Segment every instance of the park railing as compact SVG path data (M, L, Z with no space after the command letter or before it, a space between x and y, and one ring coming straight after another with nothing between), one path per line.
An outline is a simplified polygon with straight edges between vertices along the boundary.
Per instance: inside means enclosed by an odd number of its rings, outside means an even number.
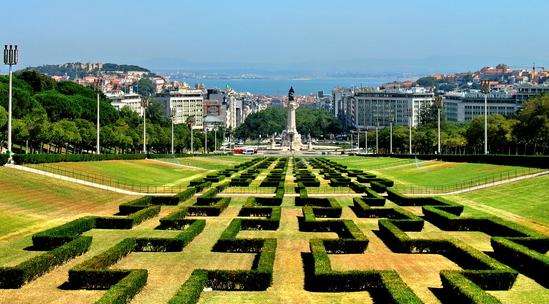
M154 193L175 194L184 191L188 187L187 183L175 185L154 185L131 183L117 179L109 178L102 175L79 171L72 168L68 168L60 166L54 163L43 163L39 164L35 164L28 167L67 177L94 183L124 190L140 193Z
M395 190L407 194L414 195L422 195L450 193L459 191L471 188L495 183L519 177L542 172L546 170L535 168L526 167L524 168L517 168L513 170L491 174L465 180L460 182L449 184L424 186L395 184Z

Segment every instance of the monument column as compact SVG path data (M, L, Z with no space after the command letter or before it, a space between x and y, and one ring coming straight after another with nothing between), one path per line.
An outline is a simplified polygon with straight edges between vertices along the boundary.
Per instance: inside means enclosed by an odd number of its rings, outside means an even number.
M291 150L301 150L301 140L300 136L297 131L295 116L295 112L299 104L294 100L294 90L292 86L288 93L288 102L287 106L288 110L287 115L287 124L285 134L285 141L290 151Z

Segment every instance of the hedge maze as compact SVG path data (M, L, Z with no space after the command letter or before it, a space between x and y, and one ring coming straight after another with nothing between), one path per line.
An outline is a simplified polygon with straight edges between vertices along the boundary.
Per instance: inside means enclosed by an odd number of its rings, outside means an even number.
M57 288L64 290L101 290L101 295L88 301L98 303L198 303L265 302L266 298L278 303L291 302L333 302L338 296L365 291L365 303L500 303L506 299L502 291L514 290L519 276L538 285L537 291L546 292L549 285L549 237L500 218L463 216L464 207L441 197L427 197L407 196L394 190L392 181L361 170L348 170L345 166L324 158L257 157L236 166L192 181L186 190L171 197L146 196L121 204L113 216L86 216L33 235L30 250L38 252L21 263L0 268L0 301L24 292L48 273L57 271L62 264L69 263L65 283ZM146 267L124 267L124 260L136 256L152 255L158 260L171 253L173 258L184 253L190 249L184 268L174 264L168 266L184 273L176 280L160 281L169 286L167 294L150 280L151 270ZM490 251L482 251L458 237L424 237L425 230L445 232L480 232L489 236ZM100 251L92 251L97 233L102 234L139 229L143 225L153 227L138 234L129 234ZM252 193L231 193L230 187L253 187L275 189L267 195L256 196ZM420 258L430 264L409 274L404 269ZM310 190L322 187L337 189L348 188L347 192L325 194ZM427 272L435 272L436 280L420 284ZM214 267L207 262L209 255L222 257ZM448 269L434 267L439 260L447 260ZM308 245L293 253L291 243ZM222 300L214 300L217 293L222 293Z

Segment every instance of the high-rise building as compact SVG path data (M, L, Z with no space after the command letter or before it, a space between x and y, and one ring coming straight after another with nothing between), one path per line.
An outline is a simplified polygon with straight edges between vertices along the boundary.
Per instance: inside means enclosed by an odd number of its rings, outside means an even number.
M451 92L444 95L444 109L447 121L451 121L462 122L471 120L475 117L484 115L484 94L477 92ZM516 101L515 96L505 92L498 92L500 91L488 93L487 104L487 109L488 115L499 114L506 116L510 115L516 112L520 106Z
M175 111L174 123L177 124L186 123L190 116L194 119L193 127L198 128L203 128L203 103L204 99L202 90L185 89L181 89L177 91L172 91L160 94L157 98L164 104L166 116L170 118L172 107Z
M139 94L131 92L127 93L120 91L116 93L106 93L106 97L111 101L111 105L119 111L123 108L126 107L142 116L143 114L141 103L141 97Z
M430 92L423 88L414 88L412 89L385 90L373 89L359 89L352 91L341 91L334 94L335 110L336 115L341 117L353 127L362 129L367 128L373 128L377 126L389 126L392 121L396 125L407 125L411 122L414 127L418 125L421 111L430 106L434 101L434 93Z
M549 82L545 82L547 83L539 84L530 84L528 83L519 85L517 88L517 91L516 98L520 105L521 104L529 98L544 94L549 94Z

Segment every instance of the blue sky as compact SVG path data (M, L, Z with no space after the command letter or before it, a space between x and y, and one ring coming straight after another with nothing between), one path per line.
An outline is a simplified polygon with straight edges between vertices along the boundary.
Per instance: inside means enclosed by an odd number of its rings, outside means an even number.
M541 65L549 66L549 1L516 1L506 0L492 1L446 0L390 1L288 1L284 0L270 1L165 1L49 0L21 0L2 2L2 11L0 37L2 43L13 42L20 43L22 66L73 61L94 61L141 64L153 68L241 68L328 70L348 71L415 70L464 70L477 68L482 64L495 64L505 62L517 66L531 65L534 61Z

